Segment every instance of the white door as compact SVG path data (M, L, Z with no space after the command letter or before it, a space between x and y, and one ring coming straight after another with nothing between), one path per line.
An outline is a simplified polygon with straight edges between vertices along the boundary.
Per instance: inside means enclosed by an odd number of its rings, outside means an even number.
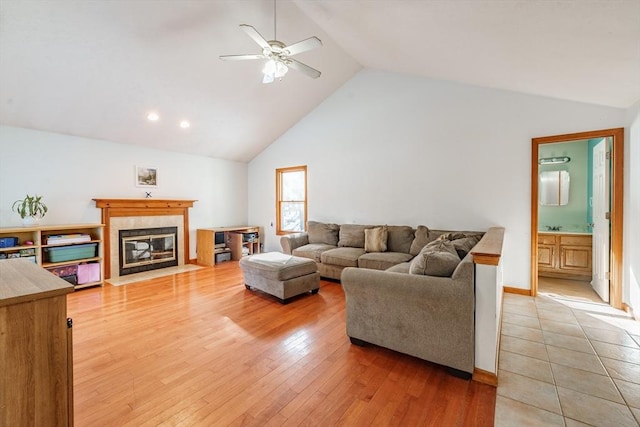
M592 250L593 256L593 271L592 286L604 302L609 302L609 263L610 245L609 241L610 233L610 226L608 217L610 208L609 195L609 162L607 158L607 139L602 139L593 149L593 197L592 201L593 211L593 246Z

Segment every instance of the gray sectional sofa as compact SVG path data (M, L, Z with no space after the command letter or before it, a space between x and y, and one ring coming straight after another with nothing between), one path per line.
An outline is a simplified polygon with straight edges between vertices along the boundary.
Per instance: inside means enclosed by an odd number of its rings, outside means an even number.
M280 242L284 253L311 259L317 262L320 275L325 278L340 280L342 272L346 267L354 267L378 270L386 270L394 267L394 271L404 271L409 272L410 262L430 244L433 246L438 239L442 239L453 244L460 259L454 260L456 265L480 239L483 233L479 232L432 230L425 226L414 228L410 226L344 224L340 225L313 221L308 221L307 232L286 235L281 237ZM374 230L386 228L386 239L384 239L384 247L367 247ZM446 275L451 277L452 269Z
M281 243L284 253L315 259L321 276L341 280L346 299L347 334L355 345L374 344L446 366L453 374L469 379L474 369L474 320L475 300L474 265L471 250L482 239L483 233L431 230L425 226L381 226L348 224L340 225L308 221L308 232L281 237Z

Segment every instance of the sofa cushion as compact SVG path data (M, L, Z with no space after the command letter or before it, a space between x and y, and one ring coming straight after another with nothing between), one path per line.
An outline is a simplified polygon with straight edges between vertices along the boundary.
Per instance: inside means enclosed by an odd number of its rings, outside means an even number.
M446 233L442 235L437 239L442 240L446 240L451 241L460 259L464 258L468 253L481 239L483 234L482 233L464 232L454 232L450 233Z
M411 244L409 252L411 255L416 256L423 248L425 246L436 238L431 234L427 226L419 225L415 231L414 235L414 239Z
M371 253L366 253L358 258L358 267L380 270L386 270L395 265L409 261L413 257L409 254L396 252L373 252Z
M346 267L358 267L358 258L366 252L361 248L343 247L329 250L321 253L321 262L324 264L328 264Z
M322 244L308 244L297 248L292 251L292 255L311 259L317 262L321 262L321 254L328 250L335 249L337 246Z
M386 225L381 227L376 227L364 230L365 236L365 242L364 246L365 252L385 252L387 248L388 228Z
M401 273L406 274L410 274L410 262L402 262L404 263L397 264L386 269L385 271L390 272Z
M337 246L338 244L338 235L340 228L339 224L325 223L313 221L308 221L307 226L309 239L309 243L316 243Z
M409 254L414 237L415 232L413 228L409 226L388 226L387 250L390 252L399 252Z
M364 230L368 228L373 228L374 226L369 225L347 224L341 224L339 234L339 239L338 246L343 247L364 248L365 238Z
M409 273L443 277L450 277L459 263L460 259L452 243L446 240L437 240L426 245L416 257L412 260Z

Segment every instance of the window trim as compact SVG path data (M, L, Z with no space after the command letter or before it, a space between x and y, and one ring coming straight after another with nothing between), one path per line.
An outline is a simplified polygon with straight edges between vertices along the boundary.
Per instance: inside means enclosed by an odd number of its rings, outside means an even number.
M308 212L307 208L308 204L307 166L305 165L282 168L276 168L276 235L284 235L297 233L301 231L291 231L281 230L281 204L284 202L303 202L304 206L304 222L302 231L306 231L307 227L307 218ZM304 172L304 188L305 196L304 200L298 200L284 201L281 199L282 189L282 175L291 172L300 172L300 171Z

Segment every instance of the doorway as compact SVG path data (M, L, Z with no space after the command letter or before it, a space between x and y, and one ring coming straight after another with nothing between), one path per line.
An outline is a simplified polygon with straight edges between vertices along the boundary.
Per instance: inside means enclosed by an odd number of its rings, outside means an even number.
M561 243L557 241L549 242L551 237L539 232L543 224L539 224L540 204L540 196L539 191L547 191L540 188L540 176L541 168L539 164L540 150L547 144L568 143L583 140L610 140L610 208L607 215L610 226L608 252L607 278L609 282L609 304L616 308L622 309L622 268L623 204L623 156L624 134L623 128L602 130L536 138L532 139L531 176L531 295L535 297L538 293L539 264L543 271L549 271L547 265L557 265L553 263L562 262L564 267L570 269L575 267L575 274L581 274L580 269L587 256L584 251L580 253L580 248L569 245L558 249ZM553 261L552 257L559 256L561 252L563 258L559 261ZM585 226L591 226L594 222L585 220ZM562 198L560 192L557 199L559 205ZM550 228L558 227L553 225L546 225ZM589 256L591 256L591 248L589 248ZM586 234L591 235L591 229ZM558 191L562 191L558 185ZM566 162L570 160L561 159ZM575 261L575 265L570 264Z

